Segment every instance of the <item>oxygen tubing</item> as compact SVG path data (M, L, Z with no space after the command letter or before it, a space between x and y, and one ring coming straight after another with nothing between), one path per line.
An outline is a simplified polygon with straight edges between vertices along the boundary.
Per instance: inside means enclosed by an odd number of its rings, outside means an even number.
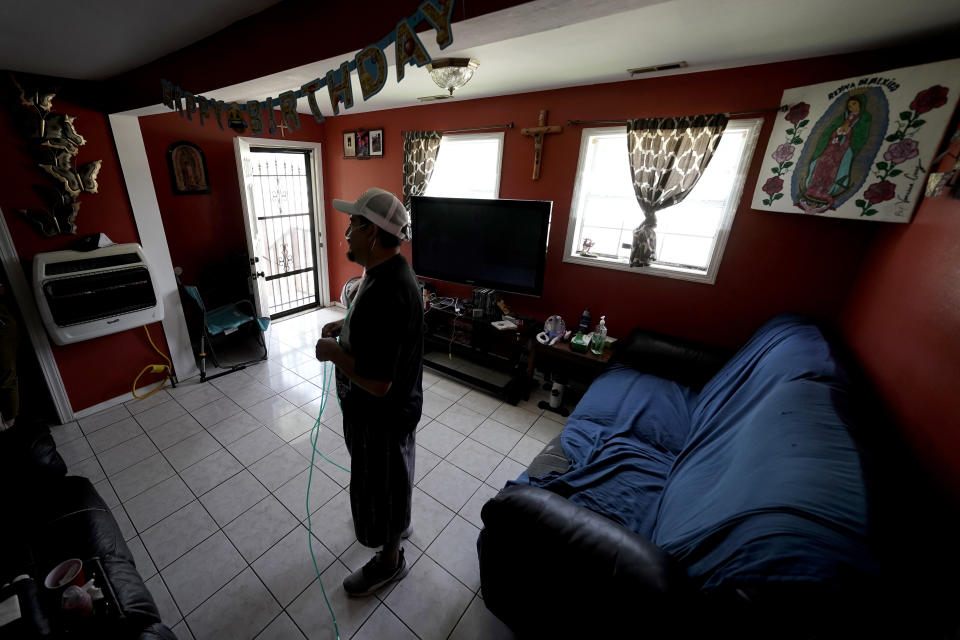
M328 363L324 363L323 368L322 381L323 387L319 412L311 431L310 439L312 451L308 477L308 484L306 496L306 502L308 538L308 544L311 557L322 593L333 622L337 640L340 640L339 627L325 590L312 546L312 524L310 504L310 488L312 480L315 456L318 455L331 464L350 474L349 470L329 459L316 449L316 445L322 425L320 418L323 414L328 396L327 380L328 372Z

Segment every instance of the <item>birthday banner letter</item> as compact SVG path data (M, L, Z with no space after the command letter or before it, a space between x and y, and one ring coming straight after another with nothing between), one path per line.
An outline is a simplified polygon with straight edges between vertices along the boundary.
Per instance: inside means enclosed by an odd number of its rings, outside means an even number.
M363 100L367 101L381 91L387 79L387 63L384 51L394 45L397 64L397 82L402 81L407 63L422 67L432 60L415 31L415 26L424 21L436 30L436 42L440 49L445 49L453 43L452 18L455 0L425 0L414 14L399 21L393 30L379 41L364 47L354 59L342 62L339 68L328 70L324 77L314 79L298 88L282 92L276 100L280 107L281 116L292 129L300 130L300 119L296 109L297 101L305 97L316 122L324 122L324 117L317 102L316 93L324 87L328 89L333 115L339 115L341 102L344 110L349 109L354 105L350 73L356 70L361 85ZM192 114L198 113L201 126L205 124L211 108L219 128L223 129L223 114L227 115L227 126L242 133L247 127L243 112L253 135L262 135L265 131L275 136L277 132L274 110L275 99L271 97L264 100L249 100L244 103L228 103L196 95L165 79L161 79L161 94L163 105L192 121Z

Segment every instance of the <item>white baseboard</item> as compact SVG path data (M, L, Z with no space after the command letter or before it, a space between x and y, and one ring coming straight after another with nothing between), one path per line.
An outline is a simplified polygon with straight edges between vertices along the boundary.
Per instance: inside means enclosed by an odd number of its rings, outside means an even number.
M107 400L95 405L74 413L74 420L78 420L89 416L115 407L119 405L136 399L132 392ZM141 396L151 390L156 386L157 382L137 389ZM169 385L165 384L164 388L169 388Z
M105 401L74 413L74 420L81 419L102 411L104 411L135 399L132 392ZM346 307L338 301L334 301L326 308L333 307L346 311ZM186 379L178 379L178 386L188 380L200 376L198 372ZM156 384L137 389L138 393L148 391ZM265 337L269 343L269 333ZM308 310L305 314L312 312L316 310ZM297 316L289 316L285 319ZM271 323L271 330L274 324Z

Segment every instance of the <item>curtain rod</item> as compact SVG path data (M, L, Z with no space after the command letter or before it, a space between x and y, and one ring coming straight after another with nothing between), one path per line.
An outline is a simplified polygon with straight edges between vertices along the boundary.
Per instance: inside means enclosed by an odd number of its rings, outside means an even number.
M479 127L446 130L442 130L441 133L448 133L463 132L478 131L494 129L501 129L503 128L510 129L514 127L514 122L509 122L504 124L498 125L483 126Z
M447 133L468 132L475 131L479 131L495 129L511 129L515 126L513 122L509 122L504 124L477 127L445 130L441 130L438 132L443 134ZM407 131L403 131L405 134Z
M735 116L782 111L786 111L789 105L782 105L780 106L767 108L733 112L729 112L725 115L731 116ZM626 124L628 120L568 120L566 125L571 126L575 125Z

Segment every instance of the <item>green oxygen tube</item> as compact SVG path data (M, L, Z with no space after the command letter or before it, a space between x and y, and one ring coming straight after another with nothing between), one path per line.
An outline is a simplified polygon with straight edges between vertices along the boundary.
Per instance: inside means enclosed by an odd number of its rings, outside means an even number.
M312 546L312 522L310 504L310 487L312 483L315 456L318 455L328 462L348 473L351 471L345 468L329 459L316 449L316 445L322 425L320 418L323 414L328 396L328 363L324 363L323 368L322 380L323 386L319 413L311 430L310 439L312 450L308 479L308 485L306 495L306 502L308 538L308 544L315 571L326 603L333 622L337 640L340 640L339 629L336 618L326 594Z

